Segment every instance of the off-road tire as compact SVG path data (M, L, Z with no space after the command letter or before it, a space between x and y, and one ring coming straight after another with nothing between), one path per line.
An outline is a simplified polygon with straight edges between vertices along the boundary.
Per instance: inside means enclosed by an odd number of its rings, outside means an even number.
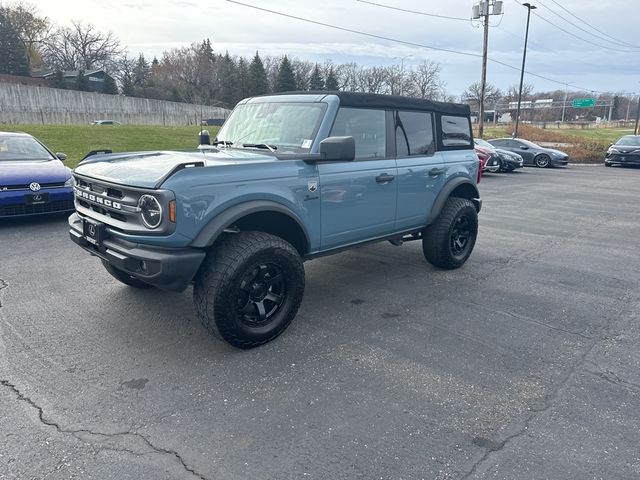
M295 317L303 297L305 282L304 268L300 255L291 244L276 236L262 232L248 231L228 235L215 244L205 259L196 277L193 296L198 317L208 331L238 348L246 349L256 347L272 340L281 334ZM266 309L276 307L271 313L265 313ZM280 304L271 299L282 297Z
M544 154L540 154L534 158L534 162L537 167L542 168L547 168L551 167L551 159L548 155Z
M122 283L135 288L142 289L150 288L150 285L134 277L112 265L106 260L101 260L104 267L110 275Z
M469 257L474 247L477 236L478 226L478 218L476 208L470 200L457 197L449 197L446 202L440 214L435 221L424 230L422 244L423 253L427 261L437 267L445 269L455 269L461 267ZM461 230L468 230L465 238L464 245L460 246Z

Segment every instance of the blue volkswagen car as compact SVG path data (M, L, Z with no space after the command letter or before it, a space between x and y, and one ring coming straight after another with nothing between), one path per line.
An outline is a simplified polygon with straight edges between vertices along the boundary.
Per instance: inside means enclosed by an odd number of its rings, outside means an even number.
M24 133L16 133L0 132L0 218L45 214L59 212L70 212L74 210L73 193L73 179L70 169L63 165L62 160L66 160L66 155L59 153L55 154L32 136Z

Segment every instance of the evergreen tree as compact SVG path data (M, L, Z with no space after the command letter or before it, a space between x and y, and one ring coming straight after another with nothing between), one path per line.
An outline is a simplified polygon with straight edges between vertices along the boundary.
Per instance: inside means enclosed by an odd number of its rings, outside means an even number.
M5 13L3 7L0 7L0 73L13 75L30 76L29 66L25 48L18 34L15 29L11 24L8 17Z
M327 75L327 77L325 81L325 89L331 91L335 91L339 90L338 82L334 72L333 67L331 67Z
M249 92L249 68L247 63L245 59L241 57L238 62L237 69L237 74L238 78L240 99L245 98L251 95Z
M276 86L275 91L278 92L292 91L296 89L296 83L295 74L293 70L292 66L286 55L285 55L282 60L279 67L277 76L276 81Z
M249 66L247 92L247 96L252 96L265 94L269 92L266 72L262 61L257 51Z
M317 63L313 70L310 78L309 89L313 91L322 90L325 88L325 83Z
M118 94L118 90L115 81L110 75L106 75L104 83L103 92L103 93L108 94L114 94L112 95Z
M234 61L230 56L228 52L226 52L220 63L220 83L221 87L220 100L230 108L233 108L235 105L241 98L238 72L237 67Z
M121 86L121 90L123 95L128 96L135 96L135 88L133 82L133 80L131 76L127 74L122 77Z
M79 70L78 73L75 84L75 88L76 90L85 91L90 91L88 78L85 75L85 71L83 70Z
M66 87L64 80L63 72L59 69L56 69L50 79L50 83L53 88L65 89Z
M147 86L148 81L150 73L150 68L148 63L141 52L133 70L133 79L132 79L134 87L143 87Z

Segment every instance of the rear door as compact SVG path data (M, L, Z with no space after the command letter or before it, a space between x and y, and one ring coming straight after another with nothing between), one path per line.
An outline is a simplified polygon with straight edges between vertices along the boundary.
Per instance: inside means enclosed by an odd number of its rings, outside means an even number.
M392 118L392 113L381 109L343 108L339 110L330 135L335 136L353 136L356 144L356 157L354 161L346 162L319 163L321 210L321 248L324 250L351 244L393 233L395 223L397 192L397 173L396 162L391 150L392 143L388 142L388 118Z
M435 144L434 118L432 113L423 111L397 111L394 116L394 127L398 173L398 203L396 219L396 229L401 230L424 226L431 210L436 197L444 184L446 169L442 155L436 151Z

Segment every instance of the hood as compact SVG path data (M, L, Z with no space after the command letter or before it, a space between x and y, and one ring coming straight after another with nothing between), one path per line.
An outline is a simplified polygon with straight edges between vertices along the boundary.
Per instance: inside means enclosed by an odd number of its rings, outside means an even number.
M175 151L140 152L119 154L97 155L81 162L74 171L78 174L118 184L144 188L157 188L174 172L183 168L220 166L227 165L277 161L277 157L250 150L226 149L222 150L211 149L207 150L185 152Z
M71 175L71 170L64 166L62 162L58 160L40 161L13 161L0 161L0 187L16 185L27 185L32 182L36 182L41 184L54 183L64 183Z
M518 160L518 161L522 159L522 156L515 152L498 148L497 147L496 152L500 155L501 155Z
M629 153L638 150L640 150L640 145L624 145L614 144L609 148L613 148L622 153Z
M549 148L546 149L546 150L551 153L553 153L557 155L564 156L569 156L566 153L555 149Z

